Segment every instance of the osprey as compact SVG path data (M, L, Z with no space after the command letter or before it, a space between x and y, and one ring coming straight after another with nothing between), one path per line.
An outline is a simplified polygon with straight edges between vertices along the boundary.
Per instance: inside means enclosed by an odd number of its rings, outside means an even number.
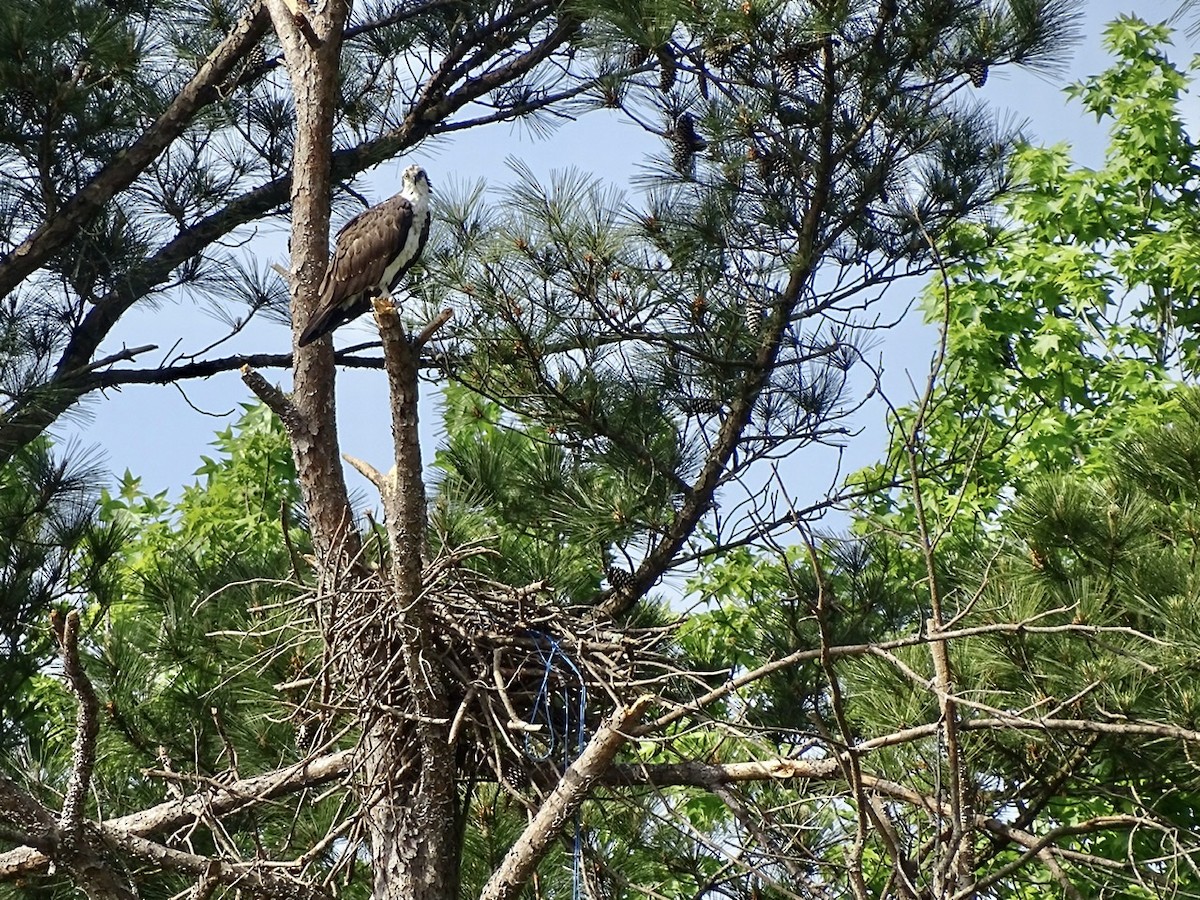
M428 237L430 226L430 185L426 172L414 164L404 170L402 190L391 198L358 214L345 225L338 234L333 255L320 286L317 306L299 338L298 346L305 346L365 312L370 308L371 297L377 292L390 293L421 254Z

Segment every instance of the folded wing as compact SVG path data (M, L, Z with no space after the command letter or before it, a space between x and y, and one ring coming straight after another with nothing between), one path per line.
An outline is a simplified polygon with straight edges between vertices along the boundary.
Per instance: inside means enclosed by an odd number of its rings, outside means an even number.
M417 257L418 253L409 253L410 259L402 258L413 222L413 207L406 198L398 195L364 211L349 221L338 234L333 255L319 289L319 300L316 308L300 336L298 343L301 348L369 310L374 290L389 290Z

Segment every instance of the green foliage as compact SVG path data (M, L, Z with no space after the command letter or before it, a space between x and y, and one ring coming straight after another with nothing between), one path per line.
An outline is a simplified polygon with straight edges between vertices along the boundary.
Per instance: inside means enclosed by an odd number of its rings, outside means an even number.
M0 672L0 752L15 738L27 713L29 681L52 653L48 616L53 607L90 605L106 609L116 596L119 579L114 561L123 553L125 531L116 524L99 521L96 512L100 474L93 461L76 450L54 453L46 440L31 443L0 469L0 656L4 659Z
M302 692L281 693L275 685L306 674L311 649L303 611L291 608L299 588L289 582L299 554L308 548L302 524L289 520L286 540L281 505L300 505L291 453L281 425L264 407L255 405L215 439L216 454L205 458L198 473L204 479L185 489L177 501L142 492L140 480L126 473L116 493L105 492L92 506L111 533L128 535L109 561L112 583L103 603L95 592L81 599L91 624L81 651L103 708L90 814L110 816L147 807L162 799L166 783L151 772L170 768L188 784L235 770L243 778L302 757L310 748L297 745L300 724L314 716ZM75 732L75 705L58 676L38 674L22 696L26 706L19 743L2 758L3 769L22 780L54 810L65 783ZM339 802L334 798L320 804L305 803L299 811L288 802L258 813L252 828L236 830L243 854L255 855L257 842L277 855L292 846L308 848L324 834ZM172 877L158 877L143 885L143 896L168 896L180 888ZM192 834L197 852L215 852L217 838L202 827Z
M622 518L635 500L616 474L600 465L588 465L565 450L546 429L504 420L497 405L452 384L444 390L447 443L435 456L437 495L431 513L432 525L444 545L451 548L483 541L495 554L475 561L503 583L525 584L542 579L577 603L594 594L605 569L601 553L611 544L631 535L631 526Z
M1191 854L1200 787L1187 747L1176 741L1154 741L1120 726L1195 730L1200 719L1200 684L1195 665L1200 643L1200 390L1177 387L1171 408L1110 446L1107 457L1093 468L1033 477L985 535L972 558L939 575L940 601L962 636L948 643L955 696L962 698L960 742L974 812L1037 834L1058 826L1082 829L1077 849L1123 866L1071 869L1072 881L1086 876L1111 891L1126 891L1124 864L1130 861L1186 894L1199 888L1183 854ZM928 603L918 580L889 576L886 541L829 542L818 553L831 608L823 640L808 554L789 551L773 559L741 551L708 568L692 587L709 598L711 609L687 623L683 644L742 672L798 650L903 641L888 651L837 653L833 659L842 704L854 741L879 743L862 762L871 775L933 797L946 788L945 749L930 646L918 637L914 604ZM739 690L740 706L723 712L794 750L812 746L812 733L839 733L827 672L816 652L811 659ZM1145 831L1092 833L1088 823L1104 816L1139 816L1162 827ZM979 849L975 868L982 878L1015 858L999 843ZM874 833L863 859L867 877L888 878L889 863ZM1042 718L1101 724L1057 731L1018 726L1018 721ZM818 791L788 807L787 817L817 814L827 799ZM724 746L722 759L763 753L750 742ZM894 807L898 827L919 828L920 813ZM829 839L853 822L833 817L815 833ZM1001 896L1022 896L1019 881L1000 880ZM927 727L928 738L882 739ZM834 561L853 548L860 567ZM823 858L828 863L847 847L834 843Z
M1073 167L1064 148L1023 148L1016 157L1015 178L1024 186L1005 203L1005 226L990 226L975 255L949 270L949 285L931 284L924 299L929 320L946 324L947 357L943 376L923 421L918 467L924 478L921 494L935 526L966 536L1038 472L1101 468L1112 446L1155 420L1171 403L1169 383L1197 371L1196 288L1199 269L1196 145L1185 130L1179 104L1188 79L1161 50L1167 31L1126 17L1108 26L1106 41L1118 60L1110 70L1068 91L1099 118L1112 121L1105 165L1097 170ZM863 475L868 482L898 470L908 479L903 435L911 433L916 410L903 410L889 462ZM882 499L873 507L903 532L915 527L913 507Z

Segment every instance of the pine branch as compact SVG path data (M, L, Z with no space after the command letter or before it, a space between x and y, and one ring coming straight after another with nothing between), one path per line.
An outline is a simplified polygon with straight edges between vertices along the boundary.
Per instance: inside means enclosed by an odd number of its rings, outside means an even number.
M173 365L142 369L111 370L95 374L86 381L83 392L135 384L168 384L193 379L205 379L217 374L238 370L245 366L255 369L272 368L291 368L294 356L290 353L256 353L218 358L180 365ZM383 369L382 357L360 357L347 350L334 352L335 363L346 368L367 369ZM427 359L422 361L422 367L437 369L441 367L441 361Z
M736 396L732 398L711 450L667 533L657 541L634 574L634 587L630 590L611 592L597 603L597 612L610 617L617 617L629 611L652 585L671 565L692 534L710 504L751 416L758 397L767 384L782 346L782 339L793 311L810 279L818 256L816 249L835 175L832 122L827 114L821 124L812 197L804 214L788 282L772 309L754 358L743 377ZM833 79L834 66L829 59L821 101L826 109L835 110L837 89Z
M0 424L0 466L17 450L32 441L89 391L103 385L71 377L87 369L96 350L128 309L157 286L163 284L174 270L235 229L286 203L293 187L290 173L248 191L183 231L140 264L125 274L121 288L100 297L74 329L48 383L16 402ZM344 181L410 148L435 132L444 119L502 84L520 78L549 57L569 39L574 26L560 25L530 50L452 91L452 82L429 81L422 92L425 102L416 104L396 129L351 148L334 152L331 159L331 178ZM556 99L544 98L543 108Z
M237 63L266 33L269 22L262 0L253 0L230 33L209 55L198 71L153 124L126 150L119 153L79 191L64 203L52 219L44 223L0 262L0 297L6 296L22 281L46 263L53 253L66 244L91 217L119 192L126 188L180 136L199 110L218 97L217 87L222 84Z

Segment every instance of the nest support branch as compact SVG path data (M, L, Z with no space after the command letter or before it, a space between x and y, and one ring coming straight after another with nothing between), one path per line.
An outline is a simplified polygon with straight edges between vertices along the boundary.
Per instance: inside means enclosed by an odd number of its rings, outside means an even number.
M539 582L515 587L496 582L469 564L489 551L480 546L441 553L422 568L420 602L425 610L423 649L447 679L446 722L437 722L483 771L481 776L537 794L539 785L579 753L586 739L601 726L599 716L616 705L627 704L661 682L671 663L661 652L662 629L635 629L599 623L589 609L559 606L546 584ZM326 714L352 716L364 706L396 723L395 734L409 740L426 724L413 692L411 667L405 664L405 641L411 641L384 570L369 578L346 579L347 588L334 603L326 597L324 607L337 610L336 621L325 623L341 632L335 643L354 650L312 664L323 668L308 673L314 682L337 685L326 695L340 699L326 708Z

